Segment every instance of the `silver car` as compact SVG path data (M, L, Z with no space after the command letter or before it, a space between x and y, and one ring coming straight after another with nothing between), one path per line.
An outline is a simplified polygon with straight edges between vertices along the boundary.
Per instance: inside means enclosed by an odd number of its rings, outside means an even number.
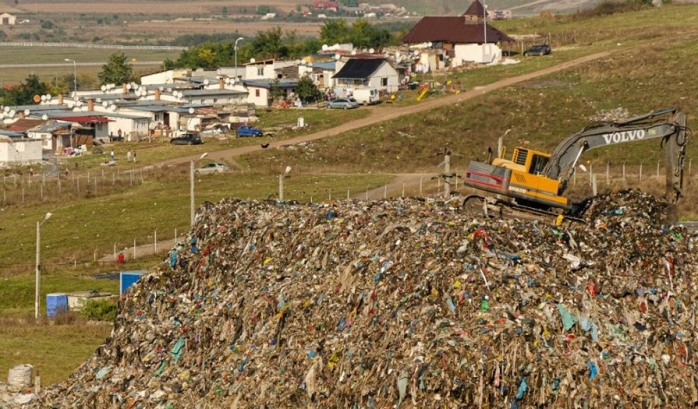
M195 170L195 174L219 173L223 173L228 171L231 169L225 164L216 162L212 162L196 169Z
M351 109L358 108L359 104L357 100L352 97L346 98L339 98L332 100L328 102L328 108L343 109Z

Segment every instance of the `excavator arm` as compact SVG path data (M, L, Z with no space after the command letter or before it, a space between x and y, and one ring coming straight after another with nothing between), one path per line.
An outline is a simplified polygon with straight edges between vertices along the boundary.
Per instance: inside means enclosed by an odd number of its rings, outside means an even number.
M673 203L677 201L682 194L683 180L683 169L685 154L686 142L690 133L686 124L686 115L672 108L650 112L650 113L620 121L596 124L585 128L567 138L555 149L541 174L551 179L559 181L558 196L563 195L575 170L577 164L582 154L591 149L610 146L623 143L637 142L649 139L661 139L666 152L666 200ZM673 115L672 120L659 119L667 115Z

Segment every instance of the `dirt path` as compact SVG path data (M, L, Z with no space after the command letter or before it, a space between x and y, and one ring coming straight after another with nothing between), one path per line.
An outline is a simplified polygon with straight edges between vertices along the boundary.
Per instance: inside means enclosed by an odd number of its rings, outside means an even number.
M338 135L350 131L408 115L412 115L464 101L483 95L489 92L561 71L596 60L600 59L634 47L625 47L609 51L599 52L538 71L514 77L508 78L480 87L476 87L465 92L426 100L409 106L401 107L381 105L371 107L371 113L368 117L346 123L337 127L306 135L280 141L272 141L267 149L277 148L302 142L317 140ZM425 174L398 174L388 185L355 195L353 198L374 200L381 199L386 195L391 196L405 188L415 191L421 181L437 177L437 173ZM253 145L214 152L209 152L208 157L213 160L225 160L235 164L235 158L247 154L265 149L258 145ZM200 154L172 159L159 165L179 164L198 159ZM137 257L152 254L154 250L152 245L145 245L136 247ZM158 245L158 252L172 248L174 241L170 243L164 243ZM113 261L113 255L102 258L106 261ZM127 260L129 256L125 253Z
M629 47L621 49L596 53L538 71L505 79L480 87L476 87L465 92L426 100L409 106L401 107L382 105L371 107L371 113L368 117L352 121L336 127L318 132L280 141L271 142L268 149L331 137L350 131L409 115L415 114L465 101L485 94L489 92L564 70L592 61L607 57ZM260 145L247 146L209 153L208 157L213 160L227 160L234 162L235 157L259 151L263 149ZM200 155L191 155L170 160L161 164L179 164L198 159Z

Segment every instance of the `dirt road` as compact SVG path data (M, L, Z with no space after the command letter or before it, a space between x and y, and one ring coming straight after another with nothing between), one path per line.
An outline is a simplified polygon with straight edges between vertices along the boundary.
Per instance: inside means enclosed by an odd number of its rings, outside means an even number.
M368 117L352 121L331 129L280 141L273 141L267 149L280 147L284 145L295 144L300 142L311 141L339 135L346 132L409 115L417 114L425 111L450 105L477 97L493 91L543 76L568 69L588 62L607 57L612 54L611 50L586 56L535 72L501 80L488 85L471 89L459 94L455 94L421 101L409 106L401 107L385 105L379 105L371 108L371 113ZM208 153L208 158L215 160L233 160L237 157L264 149L259 145L254 145ZM184 163L198 159L200 154L173 159L162 164L175 164Z
M510 78L504 79L488 85L471 89L465 92L427 100L403 107L380 105L371 107L371 113L368 117L346 123L337 127L290 139L272 142L267 149L276 148L286 145L332 137L350 131L408 115L412 115L464 101L483 95L489 92L564 70L599 59L607 57L626 48L596 53L560 64L546 69ZM358 194L354 198L374 200L383 198L386 192L396 192L408 184L414 192L414 186L421 180L426 180L436 176L436 174L399 174L386 186ZM209 152L208 157L213 160L226 160L234 163L236 157L259 151L263 149L260 145L254 145L214 152ZM172 159L159 165L180 164L199 159L200 154ZM152 245L138 246L135 254L139 256L151 255L154 250ZM162 249L170 249L174 242L163 244ZM104 257L105 261L114 259L110 257Z

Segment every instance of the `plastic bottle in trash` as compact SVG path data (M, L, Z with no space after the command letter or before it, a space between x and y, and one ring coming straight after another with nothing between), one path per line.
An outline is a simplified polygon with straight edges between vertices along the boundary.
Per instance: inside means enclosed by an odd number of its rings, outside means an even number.
M482 299L480 307L480 310L484 312L489 310L489 298L490 297L486 296L482 298Z

